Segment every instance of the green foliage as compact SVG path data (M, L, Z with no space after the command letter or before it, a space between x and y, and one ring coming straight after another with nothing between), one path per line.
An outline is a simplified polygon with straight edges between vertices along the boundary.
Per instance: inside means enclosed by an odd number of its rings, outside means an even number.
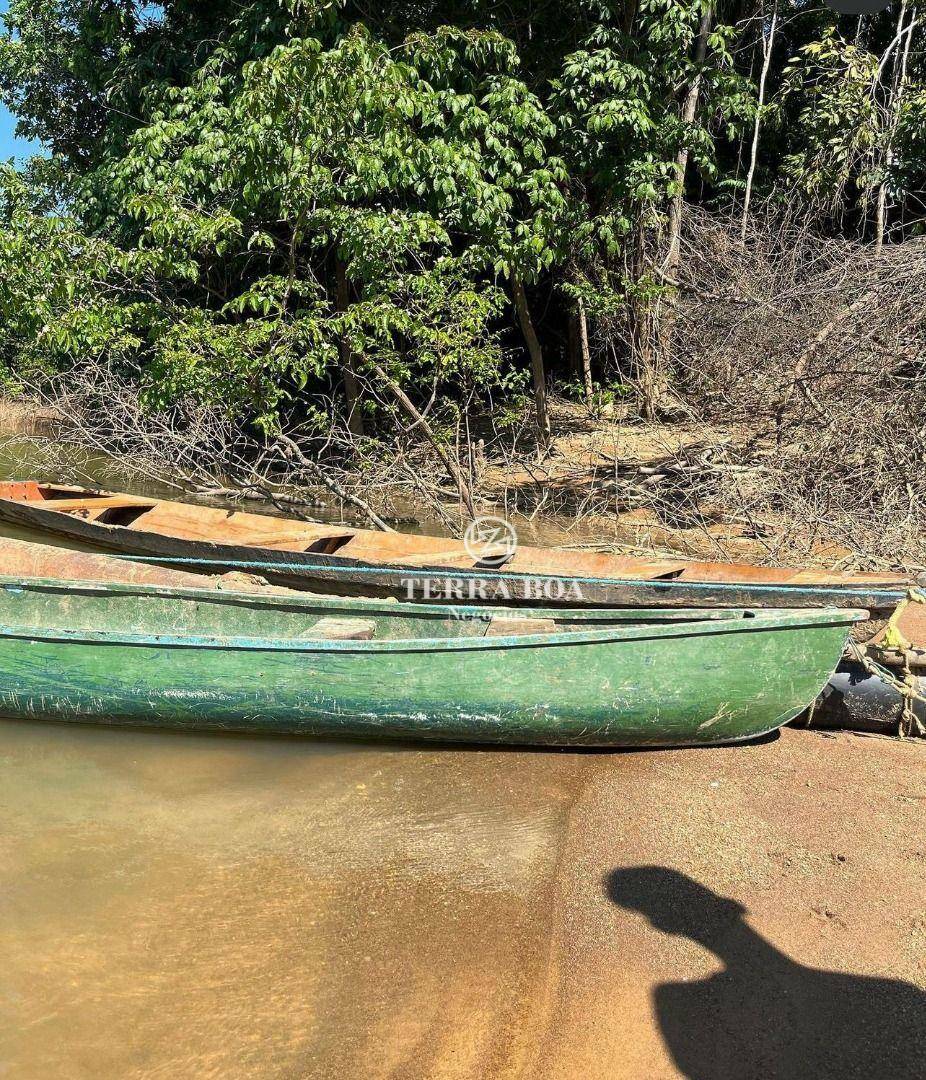
M806 44L799 55L786 69L781 95L783 102L795 96L800 104L796 119L800 129L797 151L785 158L784 170L808 196L828 200L832 204L840 202L848 182L854 179L860 188L869 189L875 181L876 154L882 135L882 119L874 91L878 73L878 58L867 50L844 41L833 29L820 40Z
M258 59L236 67L233 49L219 47L185 87L157 86L148 93L148 123L134 131L123 159L87 176L82 203L88 215L105 208L106 224L115 229L134 221L133 245L161 259L161 275L176 290L198 293L197 314L174 327L150 374L167 395L182 392L216 393L231 404L247 404L268 425L284 400L337 363L337 342L344 341L363 368L379 363L403 381L460 378L489 382L497 375L502 356L491 326L501 309L501 296L486 274L534 276L552 264L555 221L563 202L557 184L563 174L543 142L553 133L539 103L515 77L517 60L511 45L497 34L444 30L427 38L413 35L400 49L390 49L356 25L327 49L319 37L295 37ZM342 313L332 302L335 259L342 261L355 301ZM222 372L232 372L236 388L228 394ZM243 357L238 365L229 363L237 347Z
M759 21L721 12L712 23L703 62L696 61L696 38L707 0L569 0L549 8L439 2L392 5L379 13L347 0L168 0L158 7L130 0L11 0L0 45L0 93L20 118L21 133L44 141L50 156L0 176L0 362L6 382L16 386L78 366L88 355L137 372L148 401L160 408L184 397L220 406L236 418L271 429L293 413L318 421L320 405L339 383L343 360L374 384L381 370L419 400L438 393L446 405L475 390L500 412L524 392L526 357L512 331L511 279L527 284L543 338L542 297L557 296L553 311L582 304L591 322L615 320L626 307L652 305L667 289L658 267L668 207L679 192L679 154L687 151L686 198L726 201L740 194L756 99ZM871 18L856 40L804 3L788 29L790 64L775 54L766 109L770 138L757 182L771 187L785 178L809 201L842 208L884 184L900 207L926 176L926 94L920 49L912 49L908 78L900 80L894 13ZM683 103L691 85L700 87L694 120L683 121Z
M151 285L147 332L131 337L154 404L185 394L222 405L271 427L284 404L338 364L338 344L344 341L362 368L381 365L402 381L461 379L484 385L496 378L503 358L494 328L504 296L489 278L515 272L530 280L551 266L564 172L545 144L554 131L539 102L516 77L517 56L500 34L444 30L432 36L413 36L398 50L388 48L361 26L351 28L329 47L318 37L291 38L259 58L237 65L239 25L226 45L219 45L185 85L156 83L143 96L147 121L130 133L122 155L85 172L72 201L76 215L121 246L105 248L119 272ZM353 293L347 312L334 303L335 260L342 262ZM95 293L112 323L132 289L126 285L117 293ZM74 359L96 343L70 327L61 344Z
M667 202L679 192L677 160L680 152L686 149L692 166L708 181L718 179L718 126L732 134L754 114L754 95L748 81L734 71L729 47L735 30L717 23L709 36L704 63L695 61L694 41L705 8L700 0L643 0L630 32L622 22L597 24L578 49L565 57L561 74L552 83L551 105L571 177L570 273L559 287L566 296L583 302L589 317L611 316L623 308L655 299L663 289L651 287L638 262L643 233L658 232ZM689 86L698 79L700 107L693 123L685 123L680 110L679 89Z
M104 240L88 237L71 217L52 214L41 193L9 165L0 172L0 267L0 377L8 388L18 389L67 365L77 352L107 357L118 364L133 355L141 343L137 325L146 318L144 297L132 288L130 264L137 260Z
M554 81L552 101L570 165L613 213L618 206L622 212L612 218L613 233L601 236L606 243L633 227L642 208L660 205L675 192L674 165L678 150L687 147L695 164L709 176L716 172L715 139L711 129L720 119L732 131L753 114L753 96L748 82L733 71L729 45L735 29L725 25L715 25L708 42L708 54L703 65L694 64L693 42L703 10L701 1L643 0L632 32L606 24L598 25L576 52L566 56L561 76ZM681 120L675 90L686 85L699 76L704 104L695 123L687 125Z
M898 201L910 194L920 193L923 187L923 179L926 174L926 85L921 83L907 88L897 110L894 130L891 136L892 159L889 163L886 172L886 179L892 196Z
M834 28L828 28L819 39L807 43L785 69L778 104L779 117L787 114L787 107L796 103L797 111L790 135L794 150L783 159L783 171L809 199L820 202L833 214L856 198L867 204L873 191L885 182L895 199L921 188L926 168L926 91L921 72L904 68L899 53L902 43L894 39L882 55L858 42L849 42Z

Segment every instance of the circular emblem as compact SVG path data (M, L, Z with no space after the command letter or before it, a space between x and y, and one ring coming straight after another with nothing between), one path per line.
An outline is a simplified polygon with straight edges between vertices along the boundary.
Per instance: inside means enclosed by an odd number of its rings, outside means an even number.
M475 518L466 529L463 540L466 551L476 564L486 567L500 567L510 560L517 548L518 540L515 528L507 520L493 516L481 516Z

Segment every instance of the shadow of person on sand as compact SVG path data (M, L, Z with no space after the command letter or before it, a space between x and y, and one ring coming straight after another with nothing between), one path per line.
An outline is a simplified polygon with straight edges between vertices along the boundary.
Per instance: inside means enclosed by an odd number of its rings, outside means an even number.
M909 983L893 979L852 975L806 967L787 956L746 924L746 909L677 871L654 865L612 871L605 879L606 893L617 906L644 914L657 930L690 938L715 954L725 964L724 970L701 981L666 983L654 989L654 1004L663 1036L680 1072L692 1080L879 1080L926 1077L926 994Z

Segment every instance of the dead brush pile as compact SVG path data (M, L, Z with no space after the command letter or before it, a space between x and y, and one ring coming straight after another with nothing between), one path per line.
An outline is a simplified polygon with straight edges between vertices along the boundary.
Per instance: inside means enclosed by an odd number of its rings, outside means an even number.
M805 558L828 548L852 551L846 566L921 568L926 556L926 239L912 239L875 253L872 247L821 237L793 220L758 219L743 245L736 225L698 214L688 222L671 355L681 397L698 418L738 433L722 454L732 469L715 469L703 497L734 519L753 521L757 537L765 536L770 561Z
M926 238L888 246L878 255L871 247L822 236L791 218L756 217L744 244L732 219L693 211L686 219L677 300L660 302L650 314L671 409L647 422L630 395L608 409L552 399L555 438L549 452L538 453L528 404L515 427L496 432L492 403L463 402L440 460L418 424L404 425L372 381L363 385L380 410L373 437L354 437L332 400L331 426L323 437L297 429L259 441L213 409L181 404L156 414L141 405L138 381L90 359L34 395L69 422L57 438L134 470L141 482L164 482L205 495L260 497L286 513L315 515L321 497L346 514L381 526L404 505L424 507L452 533L467 519L462 494L471 492L479 511L558 520L581 540L614 541L720 559L917 570L926 560ZM593 326L592 350L597 369L628 377L620 358L634 355L626 310ZM434 394L421 415L435 423Z

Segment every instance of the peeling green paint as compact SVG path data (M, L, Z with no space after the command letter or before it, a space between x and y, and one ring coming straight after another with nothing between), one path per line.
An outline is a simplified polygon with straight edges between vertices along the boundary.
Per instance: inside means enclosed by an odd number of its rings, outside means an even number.
M557 621L554 633L485 637L486 627L495 615L511 619L511 610L399 604L394 601L249 595L218 591L0 578L0 713L10 716L212 730L558 745L645 746L719 743L758 735L786 723L812 701L838 663L851 623L865 614L845 611L562 610L530 613ZM312 640L312 624L331 615L364 617L377 625L373 641Z

